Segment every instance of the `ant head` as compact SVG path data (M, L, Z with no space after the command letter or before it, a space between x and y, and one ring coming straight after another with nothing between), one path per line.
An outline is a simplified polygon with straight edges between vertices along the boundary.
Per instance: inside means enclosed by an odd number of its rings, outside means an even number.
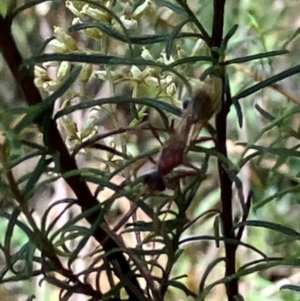
M186 110L188 107L191 101L191 98L185 98L184 100L183 98L182 105L183 110Z
M144 184L147 185L149 190L152 191L161 191L165 190L166 187L165 184L163 177L158 171L154 171L144 176Z

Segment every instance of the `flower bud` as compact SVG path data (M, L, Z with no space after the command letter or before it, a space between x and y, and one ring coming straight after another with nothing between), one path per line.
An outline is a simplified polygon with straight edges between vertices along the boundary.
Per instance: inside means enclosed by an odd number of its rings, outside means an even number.
M89 28L85 29L85 31L88 37L93 39L95 40L99 40L101 39L103 35L101 31L99 29L95 28Z
M102 11L97 8L93 8L91 7L87 4L86 4L82 7L81 12L81 13L91 17L92 18L97 21L107 21L108 19L108 18L107 14L102 12Z
M174 96L176 94L177 90L177 88L174 82L170 84L166 89L167 94L171 96Z
M125 15L124 15L120 17L120 20L126 29L132 29L137 27L137 21L133 19L127 19Z
M142 48L141 57L147 60L154 60L150 52L147 48L143 46Z
M48 74L47 70L39 66L35 65L34 68L34 75L36 78L40 78L43 82L44 81L50 80L50 78Z
M80 79L83 83L87 83L90 78L90 77L92 73L92 65L90 64L84 63L82 69L81 69L79 77Z
M164 78L160 80L160 84L163 86L166 86L171 84L173 80L173 77L170 75L169 75Z
M71 65L69 61L62 61L58 69L57 74L57 79L61 81L68 75L70 71Z
M146 0L145 2L144 0L144 3L137 7L133 13L132 14L132 18L136 19L140 19L145 13L146 11L149 7L151 3L151 1L150 0Z
M71 23L73 25L82 24L82 23L79 17L76 17L75 19L74 17Z
M68 51L74 51L78 49L77 46L77 42L69 35L62 30L62 28L55 26L54 29L54 33L57 40L65 45L65 47L67 50Z
M158 78L150 76L149 76L145 78L144 81L147 85L156 87L160 86L160 82L159 82Z
M205 44L203 40L202 39L198 39L195 44L193 48L192 47L191 56L194 56L198 54L205 46Z
M162 62L167 65L173 63L174 61L173 56L172 58L171 54L169 58L167 58L167 54L166 51L162 51L160 55L161 55Z
M81 131L81 137L82 141L84 141L88 139L94 135L95 135L98 129L98 124L97 126L98 121L97 118L91 117L85 123Z
M52 46L55 53L63 53L67 52L67 48L65 44L61 42L56 39L52 40L51 40L48 45Z
M44 82L42 86L42 87L45 91L54 92L57 88L59 84L55 81L51 80L50 81Z
M61 124L68 133L71 136L75 136L78 130L77 128L77 124L73 121L72 121L70 117L66 116L61 117L59 120Z
M181 59L187 57L187 56L186 52L182 49L180 45L177 45L176 47L177 55L178 59Z
M42 88L44 83L44 82L41 78L37 77L35 78L34 79L34 83L37 88Z
M72 1L66 1L65 6L66 4L66 6L74 15L78 17L82 17L82 13L78 10Z
M131 69L130 70L131 73L133 78L140 78L142 74L142 72L136 65L132 65Z

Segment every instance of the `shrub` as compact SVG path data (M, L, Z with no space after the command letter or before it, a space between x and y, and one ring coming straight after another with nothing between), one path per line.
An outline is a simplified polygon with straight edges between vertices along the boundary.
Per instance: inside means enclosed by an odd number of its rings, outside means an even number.
M298 206L299 186L299 132L296 117L300 111L298 98L277 82L299 73L300 66L287 67L281 72L274 71L286 63L282 57L293 57L286 49L292 44L298 32L283 35L283 44L273 42L281 36L277 30L262 32L274 23L271 17L263 28L260 24L259 3L249 8L248 12L234 10L236 3L228 1L225 14L225 0L199 3L183 1L133 1L129 2L77 0L64 2L66 8L49 4L49 14L64 13L67 28L54 23L53 36L32 49L31 57L23 59L21 46L11 32L13 21L20 25L23 14L45 1L29 1L22 5L16 1L1 3L0 46L3 59L9 68L28 106L10 107L7 112L1 110L1 129L3 136L0 151L2 175L2 206L0 212L4 230L1 245L1 259L5 263L0 275L1 283L38 279L39 285L47 283L59 289L58 300L68 300L79 295L87 300L167 300L171 299L220 300L265 300L266 295L258 293L271 283L273 268L288 267L288 276L283 272L283 278L292 277L299 262L296 248L300 235L295 226L297 215L292 210ZM286 290L290 301L300 288L295 281L278 287ZM50 287L44 285L44 299L53 300L45 295ZM265 91L274 99L263 100ZM239 19L240 25L233 24L233 17ZM31 287L29 294L29 301L34 298ZM273 272L275 276L280 278L280 272Z

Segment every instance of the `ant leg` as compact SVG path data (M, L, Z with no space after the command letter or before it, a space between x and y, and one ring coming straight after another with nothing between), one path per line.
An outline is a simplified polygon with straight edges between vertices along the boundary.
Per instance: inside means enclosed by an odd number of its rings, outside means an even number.
M183 164L182 165L190 168L191 169L195 172L196 172L196 173L200 171L200 169L192 164L193 163L187 162L183 162Z
M155 128L149 123L149 128L151 131L154 137L158 140L162 147L164 145L159 136Z
M138 172L144 168L146 165L147 167L147 168L151 170L151 169L157 165L157 162L153 157L149 156L150 157L146 157L139 160L135 163L133 168L132 171L133 175L137 176Z
M215 141L214 137L208 136L204 137L201 137L197 139L193 140L190 141L190 145L192 145L192 146L197 144L200 143L210 141Z
M150 156L149 155L148 159L152 164L156 165L157 163L157 161Z
M193 177L198 175L199 174L199 170L195 171L197 170L182 170L180 173L178 170L178 173L168 178L168 182L171 183L175 181L177 181L183 178L189 177Z

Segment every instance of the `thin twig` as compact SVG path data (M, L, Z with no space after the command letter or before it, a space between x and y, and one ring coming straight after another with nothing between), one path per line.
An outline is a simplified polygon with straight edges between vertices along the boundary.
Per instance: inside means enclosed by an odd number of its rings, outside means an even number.
M232 181L225 169L222 162L218 159L218 165L220 184L221 188L222 218L224 230L224 237L228 239L235 239L235 236L233 228L232 203ZM227 131L227 115L229 112L229 108L231 104L231 97L229 88L229 84L225 80L225 70L220 75L223 82L222 109L216 118L216 130L217 134L216 145L217 151L227 158L227 149L226 145ZM225 8L225 4L226 0L214 0L213 30L211 47L220 48L222 44ZM229 277L236 273L236 253L237 245L233 245L226 242L225 239L225 255L226 259L225 276ZM237 279L234 279L226 284L226 289L228 301L235 301L235 296L238 295L238 283ZM218 63L220 53L216 51L212 51L212 55Z

